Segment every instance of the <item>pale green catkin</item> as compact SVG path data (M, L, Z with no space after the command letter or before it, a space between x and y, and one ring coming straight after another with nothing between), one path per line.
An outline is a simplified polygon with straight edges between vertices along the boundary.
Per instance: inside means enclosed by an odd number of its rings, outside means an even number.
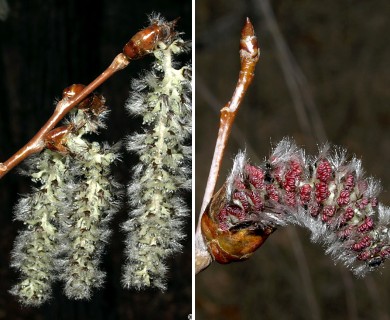
M30 159L29 164L29 170L25 173L31 176L32 181L36 182L40 185L30 194L22 197L15 208L15 219L24 222L26 229L20 232L16 239L12 255L12 266L18 269L21 273L20 282L12 288L11 293L17 296L21 302L26 305L39 305L48 299L51 293L51 285L55 277L55 271L54 260L55 256L58 251L58 245L57 226L62 202L67 200L64 187L66 183L64 180L68 159L57 153L49 150L46 150L41 154Z
M23 304L37 306L41 304L49 298L53 281L59 279L65 282L65 294L70 298L77 299L90 298L92 289L101 286L105 275L99 268L100 258L104 244L109 238L108 222L117 208L117 187L110 175L110 166L117 156L114 148L85 140L88 133L96 133L99 128L104 126L103 121L106 112L103 110L98 116L86 110L76 110L71 112L69 123L75 130L68 133L63 143L65 152L46 150L28 160L29 168L26 172L33 181L40 184L31 194L22 198L15 209L16 219L22 221L27 227L16 239L12 260L12 265L21 272L21 281L10 290Z
M117 156L112 147L101 145L97 142L88 142L83 135L97 130L99 126L103 126L101 119L97 118L92 122L89 114L79 110L72 120L79 123L86 123L78 133L69 135L67 140L66 145L72 155L72 174L75 178L65 187L72 201L65 209L61 217L59 235L61 242L61 257L58 262L58 268L60 272L59 278L65 283L64 292L69 298L78 299L87 299L91 297L92 289L100 287L103 283L105 274L99 267L101 255L105 244L108 240L110 233L108 223L118 207L115 184L110 175L110 166Z
M174 56L186 50L185 43L178 37L169 45L160 43L154 54L156 61L151 72L142 79L134 81L132 85L133 90L127 104L127 108L130 113L143 116L143 132L129 137L127 147L129 151L137 152L140 162L133 170L133 179L128 188L128 195L131 208L130 219L122 226L127 234L126 247L126 260L122 280L124 286L140 289L144 287L157 287L164 291L167 269L165 260L173 254L181 250L180 241L185 237L182 231L183 225L183 218L188 214L188 210L182 198L182 190L191 188L190 167L191 147L183 145L188 142L191 132L191 70L188 65L178 69L173 61Z
M76 184L68 186L73 196L73 201L69 211L64 216L61 226L61 232L63 239L62 246L65 256L61 262L63 269L59 278L65 282L65 293L69 298L79 299L90 298L92 289L102 286L105 273L99 269L100 259L104 243L108 241L110 233L107 224L114 212L115 198L112 184L109 178L111 164L115 158L115 154L111 152L109 148L102 148L97 142L89 143L82 141L84 145L77 145L71 138L69 142L73 144L70 151L78 152L74 162L75 168L80 168L80 175Z

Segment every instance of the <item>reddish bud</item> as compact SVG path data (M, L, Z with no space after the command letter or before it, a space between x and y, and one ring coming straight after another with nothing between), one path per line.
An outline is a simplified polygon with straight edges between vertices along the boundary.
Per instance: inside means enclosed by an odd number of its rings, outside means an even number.
M68 133L73 129L73 125L66 125L59 127L52 130L47 134L46 135L44 140L45 142L45 146L49 149L53 151L57 151L61 153L67 153L68 151L67 147L65 145L65 140Z
M123 52L129 60L134 60L139 59L155 50L157 46L158 42L167 42L177 34L174 30L178 19L176 19L170 22L159 20L155 22L146 28L142 30L135 34L123 48Z

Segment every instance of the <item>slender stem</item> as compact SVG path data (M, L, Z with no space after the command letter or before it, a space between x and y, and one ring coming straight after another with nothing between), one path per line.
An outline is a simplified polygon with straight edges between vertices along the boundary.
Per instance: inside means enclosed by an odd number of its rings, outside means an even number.
M72 108L76 106L98 87L115 73L128 65L130 61L123 53L119 53L114 59L108 68L80 92L79 94L75 95L71 98L65 98L59 101L52 115L44 125L27 144L20 149L6 161L4 163L0 163L0 179L8 173L12 169L29 156L42 150L45 146L44 138Z
M211 258L208 252L201 233L200 224L201 218L214 193L215 187L219 173L224 153L231 130L233 124L239 108L247 90L253 79L255 67L259 59L260 52L254 30L249 18L247 18L241 33L240 48L240 54L241 66L238 81L235 90L231 99L221 110L220 123L217 140L211 165L203 200L198 224L195 237L195 245L196 249L195 256L195 272L197 273L207 267L211 262Z
M254 70L260 54L257 43L257 39L254 33L254 29L248 17L242 30L242 34L240 44L240 49L241 67L237 84L231 100L221 109L220 123L216 145L208 179L201 209L202 213L208 204L213 194L218 176L225 148L236 116L241 103L254 75Z

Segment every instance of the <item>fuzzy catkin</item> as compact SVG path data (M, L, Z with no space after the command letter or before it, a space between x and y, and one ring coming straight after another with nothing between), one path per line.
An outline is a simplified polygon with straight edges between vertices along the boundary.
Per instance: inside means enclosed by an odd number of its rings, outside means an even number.
M185 145L191 133L191 97L190 66L185 66L177 70L173 56L186 50L183 40L176 37L171 44L160 43L154 53L156 60L152 71L139 80L133 81L132 86L133 91L126 106L130 113L143 116L143 132L128 137L127 149L138 154L140 162L133 170L133 178L128 187L128 196L131 208L130 217L128 221L124 223L123 228L127 234L125 255L126 259L122 280L124 286L140 289L144 287L156 287L164 291L166 274L166 258L181 250L180 242L184 237L182 230L184 217L188 214L188 210L181 196L181 190L190 188L190 166L191 148Z
M340 261L350 268L355 274L362 276L382 264L390 255L390 209L378 203L377 198L380 188L379 183L372 178L365 177L360 161L355 158L347 161L346 151L324 146L316 157L309 157L289 139L284 139L274 149L269 159L259 166L250 165L244 153L239 153L235 159L232 171L226 182L226 203L219 212L214 213L220 229L227 230L250 224L275 227L292 223L307 227L311 232L313 241L322 243L327 247L326 252L332 256L336 261Z
M45 150L41 155L32 157L29 161L29 170L24 173L31 176L31 180L39 184L31 194L22 197L15 208L15 219L24 222L26 229L18 234L14 246L11 265L19 270L21 274L20 282L13 287L10 292L18 297L22 304L36 306L50 298L52 283L55 279L56 274L54 261L59 247L57 231L61 205L67 198L65 191L65 174L68 159L50 150Z
M95 104L89 109L77 109L72 111L67 123L71 129L57 146L53 145L53 150L46 149L42 153L31 158L27 163L29 168L24 174L30 175L33 181L40 184L31 194L22 198L15 209L16 219L27 225L27 230L21 232L16 240L11 264L21 272L21 281L11 291L23 304L37 306L41 304L49 298L53 281L59 279L65 282L65 294L72 299L90 299L92 289L102 285L105 274L99 268L101 254L110 234L108 223L117 208L120 195L117 191L118 186L110 175L110 166L118 157L117 148L95 142L91 142L86 139L87 134L95 133L104 126L104 119L107 112L104 106L104 98L95 96L93 100Z
M110 179L110 166L117 156L112 152L108 146L102 147L96 142L90 143L86 141L77 139L77 137L69 137L68 144L70 151L75 153L75 158L73 162L76 179L76 183L67 186L73 197L72 203L61 220L60 233L61 245L63 257L60 263L61 274L59 278L65 282L65 293L69 298L80 299L90 299L92 289L100 287L104 281L105 273L99 269L100 259L104 244L108 239L110 232L107 225L117 208L117 203L114 185Z
M111 178L110 166L118 157L115 148L95 142L90 142L84 138L88 133L96 133L100 127L104 127L104 119L106 115L106 111L101 112L97 115L87 110L77 110L71 117L70 121L75 128L79 124L83 124L77 132L69 134L66 141L66 146L72 157L72 165L69 169L69 173L74 177L65 187L71 201L64 209L61 216L59 229L60 249L60 257L56 263L59 270L59 279L65 282L64 293L71 299L90 299L93 289L102 286L105 274L99 267L102 252L110 234L108 223L117 209L119 196L116 183Z

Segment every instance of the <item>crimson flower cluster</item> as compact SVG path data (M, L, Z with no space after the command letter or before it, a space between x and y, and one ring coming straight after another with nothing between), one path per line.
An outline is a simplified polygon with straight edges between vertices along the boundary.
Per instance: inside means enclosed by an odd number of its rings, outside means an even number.
M307 227L312 233L312 240L326 245L326 252L345 264L357 275L362 275L380 265L390 256L389 228L390 209L378 203L377 196L380 190L379 183L370 177L365 177L360 161L354 158L347 161L346 152L335 148L331 150L329 146L324 146L316 157L307 157L302 149L298 148L294 142L284 138L274 149L269 159L259 166L250 164L244 153L239 153L236 157L232 171L226 182L226 198L222 207L215 215L221 231L227 231L250 225L274 228L291 223Z

